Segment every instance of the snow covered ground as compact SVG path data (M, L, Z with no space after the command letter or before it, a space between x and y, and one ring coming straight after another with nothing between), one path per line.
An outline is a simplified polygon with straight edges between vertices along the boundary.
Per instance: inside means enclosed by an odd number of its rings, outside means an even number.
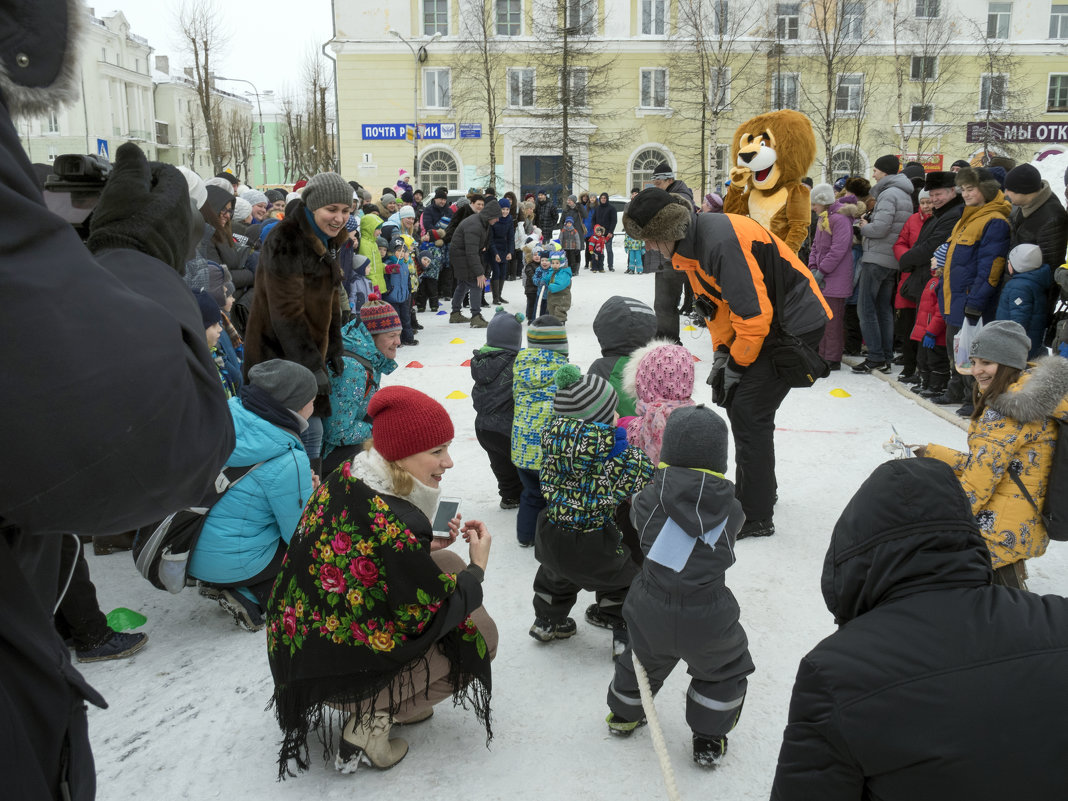
M526 634L532 621L531 584L536 568L533 550L517 547L513 512L501 511L488 461L474 438L471 400L446 398L453 392L471 393L470 373L462 364L485 340L485 332L447 323L447 317L421 314L420 346L400 350L401 366L417 360L422 368L401 368L385 381L416 387L443 401L458 429L452 453L457 466L444 477L443 493L463 497L463 515L485 519L495 539L485 585L485 605L500 627L500 647L493 671L493 741L489 750L474 715L444 703L429 722L394 730L412 744L407 758L391 771L363 770L345 777L317 758L308 773L276 783L277 726L266 706L272 689L263 631L253 635L236 628L228 614L190 589L176 597L156 590L136 574L129 554L88 558L104 611L125 606L147 615L148 647L128 660L83 665L81 670L112 704L108 710L91 709L90 720L101 801L131 799L388 799L401 797L495 799L652 799L666 796L647 727L625 741L607 734L605 696L612 673L609 632L584 623L582 612L593 596L584 592L574 612L580 630L572 640L541 645ZM874 467L888 458L882 447L894 425L906 441L933 441L964 448L965 431L903 396L879 376L852 375L847 368L807 390L793 390L778 413L776 438L779 492L774 538L741 541L727 582L738 598L756 666L740 723L730 737L729 757L712 774L690 762L690 735L684 720L685 671L680 665L656 699L682 799L767 799L798 660L834 627L820 592L821 569L830 531L849 497ZM591 322L607 297L620 293L652 302L654 277L622 275L625 258L618 248L615 274L582 274L575 280L568 326L571 360L585 368L600 355ZM1032 563L1030 587L1038 593L1068 594L1068 547L1054 542L1048 554ZM709 403L711 394L704 384L713 351L706 331L684 332L684 342L700 360L695 398ZM512 310L522 309L521 287L513 281L504 289ZM838 387L850 394L845 399L828 394Z

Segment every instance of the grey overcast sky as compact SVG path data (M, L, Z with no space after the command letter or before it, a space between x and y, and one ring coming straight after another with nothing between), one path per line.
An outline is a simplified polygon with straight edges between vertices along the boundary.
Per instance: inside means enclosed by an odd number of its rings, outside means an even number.
M217 0L222 25L230 35L228 50L216 64L216 72L227 77L251 80L261 93L270 90L283 94L288 86L295 88L306 53L321 46L333 36L331 0ZM173 69L185 65L176 19L180 0L86 0L86 4L94 9L97 17L108 16L112 11L121 10L129 23L132 33L145 37L154 49L153 55L168 55ZM248 88L246 84L219 85L237 94Z

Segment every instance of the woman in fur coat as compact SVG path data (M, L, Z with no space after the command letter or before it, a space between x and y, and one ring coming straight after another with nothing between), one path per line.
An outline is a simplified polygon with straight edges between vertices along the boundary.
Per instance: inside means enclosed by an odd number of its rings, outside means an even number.
M276 358L292 361L307 367L316 377L318 389L313 416L301 437L316 474L321 472L322 419L331 416L329 367L336 376L344 372L341 298L342 272L335 256L348 237L346 223L351 212L352 188L341 176L334 173L321 173L308 182L301 199L264 244L246 333L244 374L260 362Z
M996 584L1026 589L1024 560L1043 555L1049 542L1039 510L1043 507L1059 427L1053 417L1068 419L1068 360L1054 356L1026 362L1031 343L1023 327L1012 321L995 321L985 326L974 338L970 350L975 386L973 393L974 410L969 428L967 453L932 444L913 449L917 456L929 456L950 464L960 479L989 550ZM1034 502L1034 506L1021 491L1026 488Z

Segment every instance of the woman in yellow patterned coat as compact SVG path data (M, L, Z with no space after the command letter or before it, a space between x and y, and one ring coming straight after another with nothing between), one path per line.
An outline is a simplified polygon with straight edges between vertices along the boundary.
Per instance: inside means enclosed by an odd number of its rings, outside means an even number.
M985 326L974 338L970 351L976 385L974 389L974 409L968 434L968 452L964 453L937 444L915 448L916 456L929 456L950 464L960 479L991 555L995 583L1026 589L1024 560L1043 555L1049 542L1040 514L1022 493L1010 473L1016 472L1039 509L1043 506L1058 428L1052 417L1068 418L1068 360L1055 356L1027 362L1030 341L1021 325L1010 321L996 321Z

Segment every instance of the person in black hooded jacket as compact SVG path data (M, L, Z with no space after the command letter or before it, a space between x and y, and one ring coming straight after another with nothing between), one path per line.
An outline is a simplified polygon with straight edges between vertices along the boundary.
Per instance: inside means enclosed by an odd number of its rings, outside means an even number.
M939 246L947 241L956 224L961 218L964 207L963 199L956 191L954 172L933 172L927 174L924 188L929 192L932 203L932 215L924 223L913 247L904 253L899 261L900 271L909 274L900 290L902 297L917 303L930 276L931 259Z
M840 629L805 655L799 667L771 795L772 800L881 801L1004 799L1062 799L1068 786L1068 764L1057 757L1068 749L1068 697L1064 691L1068 664L1068 599L993 586L990 558L967 499L950 467L934 459L895 460L879 466L858 490L836 523L823 567L823 596Z

